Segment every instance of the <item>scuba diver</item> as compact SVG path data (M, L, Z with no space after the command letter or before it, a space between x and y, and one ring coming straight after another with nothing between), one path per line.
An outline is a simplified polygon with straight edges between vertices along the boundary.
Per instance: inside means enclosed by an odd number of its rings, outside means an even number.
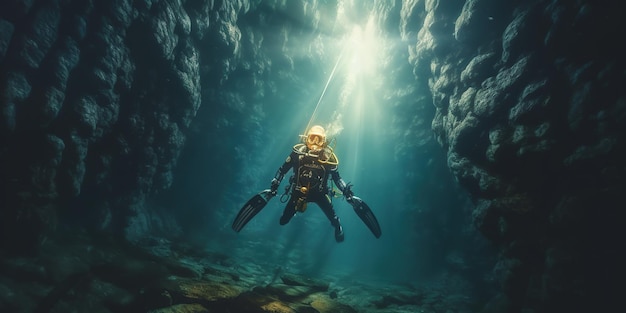
M354 210L372 232L377 239L381 236L381 230L378 222L368 205L351 191L351 184L346 184L339 174L338 169L339 162L332 148L328 144L325 130L322 126L316 125L311 127L303 138L303 143L299 143L294 146L292 151L283 164L278 170L271 182L271 187L256 195L245 204L233 222L232 228L238 233L250 219L257 214L277 192L279 186L286 173L293 168L294 175L290 179L281 200L287 203L280 219L280 225L286 225L297 212L305 212L308 202L313 202L317 204L329 220L334 229L335 238L338 243L344 241L344 234L343 229L334 209L331 199L336 193L328 183L331 179L341 192L348 203L352 205Z
M280 226L288 223L297 211L304 212L308 202L314 202L320 207L335 229L335 240L341 243L344 239L343 229L333 207L331 199L331 190L328 185L329 175L346 198L349 203L352 199L353 193L350 185L346 184L340 176L338 170L338 159L326 141L326 133L323 127L316 125L311 127L304 138L304 143L296 144L284 164L280 167L271 183L271 191L275 192L286 173L292 168L295 174L290 182L291 195L280 219Z

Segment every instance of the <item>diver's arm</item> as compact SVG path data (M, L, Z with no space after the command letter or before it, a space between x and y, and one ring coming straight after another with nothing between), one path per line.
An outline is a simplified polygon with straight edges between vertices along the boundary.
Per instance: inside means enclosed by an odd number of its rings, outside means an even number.
M288 158L287 156L287 158L283 164L277 171L274 178L272 179L271 184L271 192L275 194L285 174L288 172L292 165L292 160L296 157L295 153L292 152Z
M349 203L352 199L354 195L351 189L352 184L346 184L344 180L341 177L338 171L336 170L335 170L331 172L331 176L335 184L343 194Z

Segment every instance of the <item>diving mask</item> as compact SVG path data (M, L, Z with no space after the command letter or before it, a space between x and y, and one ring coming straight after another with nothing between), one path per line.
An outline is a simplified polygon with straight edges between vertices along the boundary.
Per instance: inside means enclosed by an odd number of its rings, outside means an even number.
M305 142L308 148L312 150L319 150L325 145L326 141L326 136L324 128L318 125L316 125L311 127L306 136Z

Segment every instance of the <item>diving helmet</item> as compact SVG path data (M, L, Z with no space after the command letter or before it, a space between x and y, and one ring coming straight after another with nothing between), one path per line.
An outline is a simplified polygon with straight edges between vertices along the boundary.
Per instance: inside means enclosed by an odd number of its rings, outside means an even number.
M321 150L325 146L326 140L326 132L323 127L318 125L313 125L308 131L305 138L305 143L310 150L317 151Z

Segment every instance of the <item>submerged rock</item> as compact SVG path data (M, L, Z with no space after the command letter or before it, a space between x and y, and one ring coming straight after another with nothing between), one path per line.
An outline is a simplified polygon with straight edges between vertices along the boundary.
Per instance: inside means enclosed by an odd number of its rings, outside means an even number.
M106 238L95 239L87 236L74 234L74 239L50 237L39 256L30 258L18 257L0 259L0 292L0 312L64 312L76 310L82 312L139 312L162 313L210 312L333 313L395 313L414 312L422 308L427 311L436 307L455 308L465 307L466 303L452 304L452 300L464 298L464 294L447 291L448 297L441 297L443 291L431 292L427 295L409 286L387 286L360 284L350 281L348 286L333 281L333 292L328 292L329 281L303 275L283 274L280 281L265 286L262 277L270 275L272 265L248 264L219 265L220 258L211 258L209 252L180 258L181 251L171 246L167 250L172 252L165 257L149 253L150 247L133 245ZM247 269L249 276L256 276L257 281L238 279L238 272ZM198 272L203 272L202 276L194 276Z
M263 288L255 288L255 292L256 291L263 293L271 294L277 296L279 299L287 301L296 301L305 298L316 291L307 286L293 286L282 284L273 284Z
M174 283L174 287L170 289L168 288L175 302L192 302L196 301L201 302L212 302L220 300L231 299L236 297L242 292L236 287L228 284L194 279L177 279L169 283Z
M357 313L357 311L350 306L339 302L332 299L328 296L319 294L317 294L312 297L312 301L310 302L310 306L317 310L318 312L323 313Z
M290 307L284 302L269 294L252 291L241 293L233 302L233 308L241 312L264 312L287 313L294 313L296 311Z
M318 279L313 279L313 278L300 275L286 273L281 276L281 280L287 285L298 286L306 286L310 287L315 290L320 291L327 291L329 287L329 283Z
M210 312L208 309L199 304L195 303L191 304L180 304L168 307L155 310L149 311L149 313L202 313L206 312L206 313Z

